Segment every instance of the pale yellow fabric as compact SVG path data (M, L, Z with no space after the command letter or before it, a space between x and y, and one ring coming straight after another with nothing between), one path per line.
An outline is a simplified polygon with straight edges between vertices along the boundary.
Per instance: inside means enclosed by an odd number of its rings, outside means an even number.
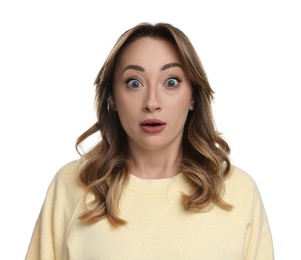
M224 199L235 207L230 213L215 207L204 213L191 213L183 208L180 200L182 192L189 192L189 186L183 173L172 178L156 180L144 180L131 175L130 180L122 195L120 206L121 216L128 221L127 226L113 229L105 219L93 225L83 225L78 218L84 209L83 199L85 192L85 188L78 180L78 162L71 162L63 167L56 176L50 186L42 209L36 224L26 258L26 260L86 260L109 260L113 259L128 260L180 260L241 260L269 260L274 259L272 241L269 226L259 192L255 183L246 173L233 166L230 174L225 183Z

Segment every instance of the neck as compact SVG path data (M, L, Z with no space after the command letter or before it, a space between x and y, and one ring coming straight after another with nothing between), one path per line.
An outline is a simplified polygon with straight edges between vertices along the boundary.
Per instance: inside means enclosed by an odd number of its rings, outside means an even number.
M180 148L176 149L173 148L160 150L147 150L142 148L136 147L130 147L131 154L129 163L130 165L130 173L138 177L145 179L155 179L170 178L176 175L180 172L180 167L181 153Z

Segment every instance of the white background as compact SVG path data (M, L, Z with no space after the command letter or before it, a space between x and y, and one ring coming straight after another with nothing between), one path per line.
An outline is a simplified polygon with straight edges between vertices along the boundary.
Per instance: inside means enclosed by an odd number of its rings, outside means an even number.
M74 148L75 139L95 121L93 81L106 56L121 33L140 22L166 22L174 24L186 33L199 53L215 93L214 112L217 126L231 145L233 163L247 171L255 180L259 187L265 205L273 235L276 259L301 259L300 246L300 173L300 122L301 100L300 91L301 48L300 31L301 19L298 1L211 1L112 1L17 1L9 0L0 2L0 120L1 200L0 231L1 241L0 259L23 259L48 186L57 170L64 164L78 157Z

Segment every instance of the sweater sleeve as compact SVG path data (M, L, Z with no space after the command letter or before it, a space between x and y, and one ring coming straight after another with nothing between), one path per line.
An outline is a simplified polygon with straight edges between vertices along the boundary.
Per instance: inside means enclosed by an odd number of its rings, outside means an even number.
M249 260L273 260L274 258L273 247L271 233L267 217L261 197L258 189L255 184L253 192L253 214L251 222L247 232L246 238L246 242L245 255L244 259Z
M51 183L48 189L41 211L37 220L35 226L31 240L25 260L60 260L64 259L64 242L67 229L76 207L83 193L79 185L76 176L77 168L77 163L72 162L61 168Z

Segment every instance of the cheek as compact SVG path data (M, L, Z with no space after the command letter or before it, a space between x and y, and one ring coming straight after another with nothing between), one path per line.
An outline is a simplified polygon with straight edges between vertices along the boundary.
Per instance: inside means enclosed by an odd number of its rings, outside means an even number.
M184 123L185 123L189 112L193 110L193 103L190 96L186 96L185 99L179 100L176 105L174 109L176 114L178 114L180 118L178 119L180 120Z
M182 128L185 123L187 119L188 114L190 109L190 100L188 101L185 100L185 101L182 100L176 103L168 109L170 121L170 122L175 125L173 126L178 128L178 127Z
M115 87L114 96L116 104L117 109L129 109L129 110L138 105L139 101L139 96L128 93L124 86L120 86L118 85L116 86Z
M136 112L138 105L139 107L139 102L137 100L128 98L118 98L115 100L116 104L116 110L124 115L128 114L129 113L134 113L135 110Z
M130 100L127 98L118 98L115 100L116 104L116 112L118 113L120 121L124 128L127 128L127 126L132 125L134 124L133 120L137 119L137 113L138 109L137 108L139 104L136 103L138 102L134 100Z
M193 109L193 104L192 99L190 95L185 95L173 100L170 103L170 109L171 109L178 112L176 113L182 113L184 114L188 112L188 111Z

